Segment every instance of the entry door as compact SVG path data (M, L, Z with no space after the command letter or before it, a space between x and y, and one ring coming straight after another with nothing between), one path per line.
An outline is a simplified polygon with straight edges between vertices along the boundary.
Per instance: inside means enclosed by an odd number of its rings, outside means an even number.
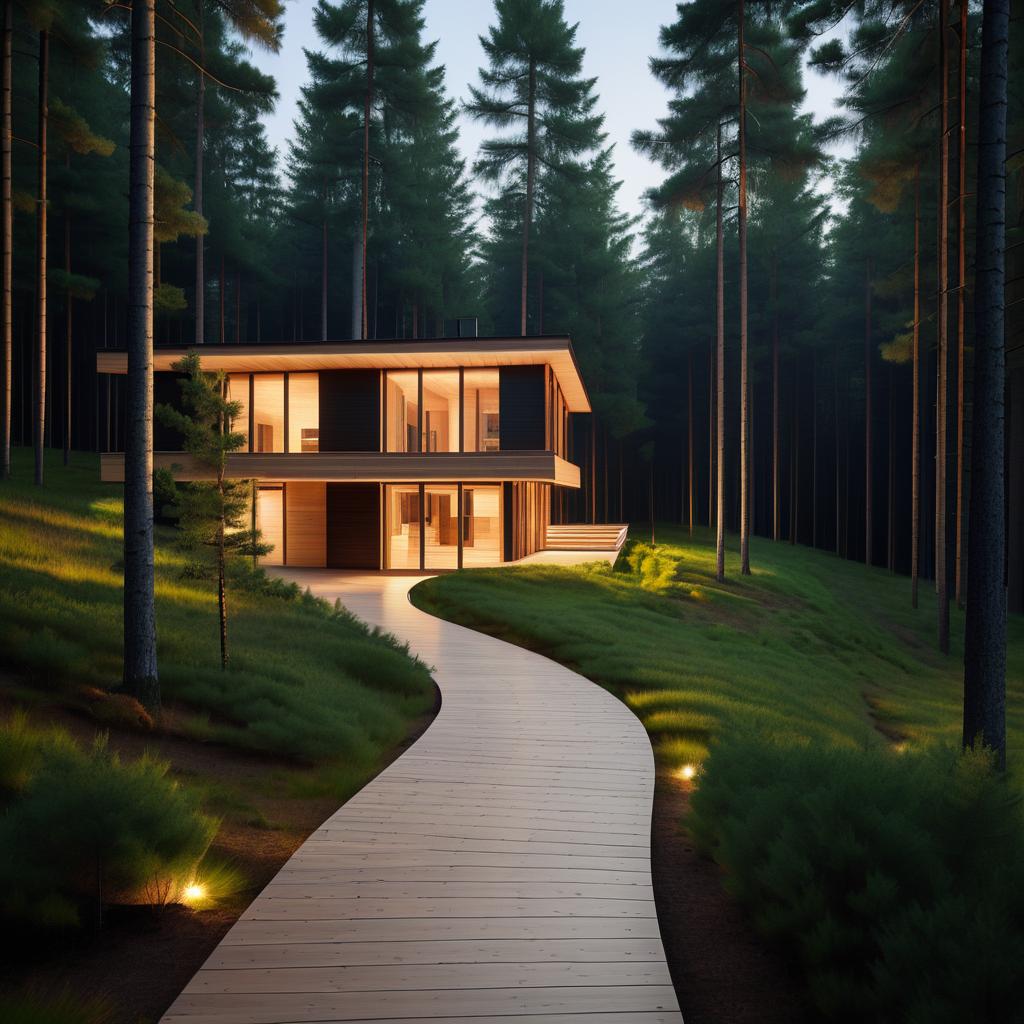
M373 483L328 483L326 497L327 566L331 568L380 570L380 487Z

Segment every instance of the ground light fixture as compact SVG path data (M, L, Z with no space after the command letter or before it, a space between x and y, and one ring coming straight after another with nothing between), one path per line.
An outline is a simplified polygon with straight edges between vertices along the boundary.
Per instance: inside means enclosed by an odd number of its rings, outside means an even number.
M206 887L202 884L196 881L192 881L183 888L181 895L181 902L187 906L194 907L201 903L206 899L207 893Z
M678 768L675 774L677 778L688 782L693 780L697 774L698 770L697 766L691 763L687 763Z

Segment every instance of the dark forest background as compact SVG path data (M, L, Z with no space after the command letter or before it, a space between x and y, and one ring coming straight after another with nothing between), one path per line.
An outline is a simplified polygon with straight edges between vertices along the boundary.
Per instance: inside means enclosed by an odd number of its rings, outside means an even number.
M271 149L259 118L276 100L275 82L258 68L261 49L276 49L285 23L279 0L184 0L158 3L156 345L443 336L455 317L478 316L482 335L571 334L596 412L572 418L572 458L583 466L584 488L556 499L555 518L714 525L716 462L725 460L724 522L730 532L740 529L741 335L746 330L752 531L910 574L917 518L920 578L935 578L938 536L945 535L946 584L953 599L964 594L972 368L975 133L980 13L947 0L775 3L699 0L679 6L651 47L651 70L666 87L667 114L659 121L638 109L634 144L665 169L642 224L622 215L612 155L602 128L600 83L583 75L583 53L558 1L497 0L482 69L455 69L475 82L468 111L493 131L470 167L457 154L456 110L422 21L423 0L320 0L294 141L283 154ZM33 0L13 4L13 443L31 444L34 364L44 359L46 444L80 450L118 448L119 382L95 374L95 351L125 344L127 288L128 44L125 10L99 0ZM1011 24L1007 265L1009 574L1012 606L1024 607L1024 175L1024 48L1019 1ZM800 112L806 61L843 79L842 115L822 124ZM715 443L718 254L723 269L724 439ZM741 317L738 213L741 176L745 186L748 317ZM41 169L46 172L45 248L38 245ZM831 153L840 139L855 141L854 157L838 162ZM364 158L367 182L365 286L362 276ZM746 116L743 154L738 139L741 85ZM44 323L38 306L40 273L48 288Z

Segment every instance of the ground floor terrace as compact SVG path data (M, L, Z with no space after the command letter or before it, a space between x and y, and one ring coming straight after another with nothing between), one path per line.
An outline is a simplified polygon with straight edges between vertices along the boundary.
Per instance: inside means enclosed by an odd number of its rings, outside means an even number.
M531 481L505 482L398 482L260 481L254 485L253 521L273 550L262 559L263 565L302 568L426 571L491 566L520 559L545 548L550 518L552 486Z

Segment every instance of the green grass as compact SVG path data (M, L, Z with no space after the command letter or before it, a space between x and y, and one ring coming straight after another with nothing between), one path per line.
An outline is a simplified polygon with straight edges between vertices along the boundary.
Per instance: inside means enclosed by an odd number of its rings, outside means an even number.
M929 584L922 584L920 609L910 609L908 580L808 549L754 538L751 549L752 577L740 577L738 555L728 554L726 583L715 582L713 538L704 530L691 540L681 528L660 527L657 548L634 541L614 571L603 563L571 568L538 565L453 573L423 582L412 593L417 605L441 616L537 650L573 668L621 696L644 722L664 767L704 761L713 738L733 730L753 731L770 741L812 740L842 746L956 744L961 733L963 614L953 611L953 649L947 658L938 653L935 640L935 599ZM1010 764L1018 779L1024 779L1024 618L1016 615L1009 623L1008 719Z
M229 592L230 667L220 670L216 602L212 583L183 578L184 557L175 549L173 527L156 528L158 659L169 726L194 739L209 740L328 766L334 785L352 791L407 732L411 720L432 706L433 690L427 669L392 638L375 634L343 612L253 572L242 572ZM45 487L33 486L30 450L14 450L14 480L0 484L0 647L3 669L24 682L19 697L31 705L34 693L91 708L98 716L127 713L103 694L120 683L122 636L122 488L100 483L97 457L75 453L72 467L64 469L58 452L48 452Z

